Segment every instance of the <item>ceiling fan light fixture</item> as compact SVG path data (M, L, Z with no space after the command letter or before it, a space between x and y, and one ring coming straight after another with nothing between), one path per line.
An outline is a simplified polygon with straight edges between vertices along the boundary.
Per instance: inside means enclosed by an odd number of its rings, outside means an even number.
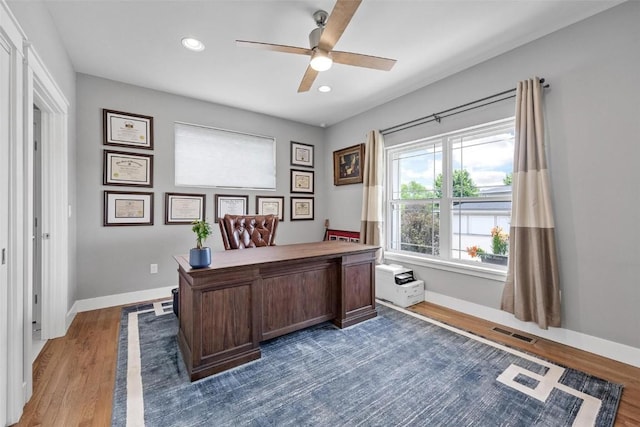
M184 37L186 38L182 38L181 42L183 46L187 49L198 52L202 51L205 49L205 45L199 40L195 39L196 38Z
M319 72L329 70L333 63L333 61L329 53L321 49L316 48L311 59L310 64L311 68Z

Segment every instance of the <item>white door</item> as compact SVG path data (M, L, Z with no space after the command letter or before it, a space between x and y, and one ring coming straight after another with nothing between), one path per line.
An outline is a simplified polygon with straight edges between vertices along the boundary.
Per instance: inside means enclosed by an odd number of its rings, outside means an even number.
M7 338L8 330L8 312L7 308L8 290L8 257L11 255L7 253L8 244L9 182L9 129L10 107L11 51L0 36L0 425L4 426L7 422L7 374L8 346Z

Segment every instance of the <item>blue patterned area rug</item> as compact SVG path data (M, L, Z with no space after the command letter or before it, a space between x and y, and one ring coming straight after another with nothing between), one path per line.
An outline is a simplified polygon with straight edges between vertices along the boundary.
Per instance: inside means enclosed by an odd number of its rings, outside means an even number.
M408 312L378 304L378 317L343 330L326 323L287 335L261 344L262 358L246 365L191 383L184 366L176 339L178 324L168 302L123 309L121 324L112 425L181 426L411 426L612 426L623 387L584 373L556 365L527 354L501 346L476 336Z

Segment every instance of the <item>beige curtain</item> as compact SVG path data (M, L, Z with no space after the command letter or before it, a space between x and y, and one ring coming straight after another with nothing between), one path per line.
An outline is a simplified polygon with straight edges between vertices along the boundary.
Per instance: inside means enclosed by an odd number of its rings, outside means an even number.
M384 167L383 163L384 157L384 144L383 137L378 130L373 130L368 133L365 148L365 157L363 173L363 190L361 223L360 238L362 243L383 247L383 239L384 235L383 222L383 193ZM383 256L383 252L381 248L377 253L377 262L381 264Z
M536 322L541 328L559 327L561 322L558 268L550 187L544 144L544 129L542 107L542 86L538 78L518 82L516 97L516 114L514 167L512 185L512 213L510 229L508 272L502 298L501 309L513 313L519 320Z

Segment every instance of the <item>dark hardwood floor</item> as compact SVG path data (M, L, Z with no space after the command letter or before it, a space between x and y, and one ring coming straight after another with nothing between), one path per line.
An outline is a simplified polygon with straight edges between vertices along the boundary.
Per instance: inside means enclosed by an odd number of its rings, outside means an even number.
M121 306L105 309L78 313L66 336L48 341L33 366L34 384L33 396L25 408L18 426L109 426L110 422L117 350L117 343ZM506 345L523 350L559 364L584 371L602 378L625 385L616 420L615 426L640 426L640 369L599 356L539 338L533 344L525 343L520 340L491 330L496 324L432 304L424 302L410 308L415 312Z

